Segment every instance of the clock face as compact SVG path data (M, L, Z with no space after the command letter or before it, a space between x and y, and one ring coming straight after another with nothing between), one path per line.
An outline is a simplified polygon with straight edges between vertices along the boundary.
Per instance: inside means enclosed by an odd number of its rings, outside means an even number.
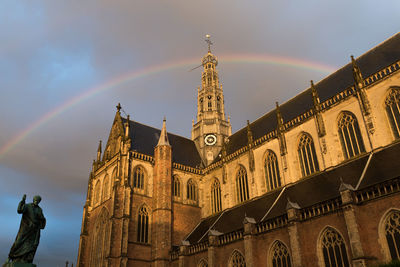
M215 144L217 140L216 136L212 134L208 134L210 135L206 135L205 138L205 144L211 146Z

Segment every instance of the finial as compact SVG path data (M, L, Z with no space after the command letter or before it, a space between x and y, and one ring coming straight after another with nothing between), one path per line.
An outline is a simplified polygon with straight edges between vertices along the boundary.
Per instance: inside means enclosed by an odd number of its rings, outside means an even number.
M168 139L168 136L166 128L166 120L165 116L164 116L162 129L160 135L159 140L157 146L163 145L170 146Z
M313 80L310 81L311 85L312 97L313 98L314 106L317 107L319 105L320 101L317 91L313 82Z
M163 117L163 122L166 122L166 116Z
M130 120L130 115L128 113L127 118L128 123Z
M205 41L207 42L208 46L208 52L211 52L211 45L213 44L210 39L211 36L208 34L206 36L206 40Z
M121 108L122 108L120 103L118 103L118 105L116 107L118 112L120 112Z

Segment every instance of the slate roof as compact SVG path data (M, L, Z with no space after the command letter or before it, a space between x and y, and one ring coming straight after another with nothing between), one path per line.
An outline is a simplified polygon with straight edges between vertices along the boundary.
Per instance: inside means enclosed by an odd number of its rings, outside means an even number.
M131 146L131 151L136 151L145 155L154 156L154 149L158 142L161 130L130 120L130 136L132 141ZM168 133L168 139L170 144L172 148L172 162L177 163L192 167L200 167L202 163L201 158L193 141L184 137L180 136L170 133ZM122 118L122 121L125 125L126 121L126 118Z
M367 164L370 153L365 153L357 158L347 161L335 167L302 179L292 184L287 185L282 193L283 188L278 189L267 193L260 197L251 200L227 210L221 214L221 213L203 219L200 223L189 235L186 239L192 244L198 242L204 241L207 236L207 232L213 223L213 229L223 233L228 233L243 228L242 224L245 214L249 217L254 218L256 222L259 222L269 210L265 220L280 216L286 213L286 207L288 199L292 202L296 203L302 208L309 207L322 202L334 199L340 196L339 188L342 179L344 183L349 184L355 188L358 183ZM400 141L382 149L374 152L367 168L363 179L358 189L360 190L392 179L400 177L400 164L396 163L400 156ZM282 192L281 197L277 197ZM273 203L278 199L273 207Z
M376 47L370 50L355 60L365 78L394 63L400 59L400 32ZM352 66L349 57L349 63L343 67L314 85L317 91L321 102L325 101L330 98L346 89L354 84L352 70ZM282 117L285 122L289 121L311 109L313 104L312 101L311 89L309 88L280 106ZM277 111L273 110L266 114L250 124L254 140L255 140L276 129L277 125L276 112ZM227 145L227 154L230 154L247 145L247 133L246 126L229 137L229 141Z

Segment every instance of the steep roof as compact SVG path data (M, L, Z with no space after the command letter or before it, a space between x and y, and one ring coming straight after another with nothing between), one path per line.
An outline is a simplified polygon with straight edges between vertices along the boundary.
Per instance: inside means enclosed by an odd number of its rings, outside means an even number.
M344 183L352 185L355 188L359 181L365 168L366 171L358 189L363 189L392 179L400 177L400 167L394 159L400 158L400 141L385 148L373 153L369 165L367 163L371 153L367 153L333 168L323 171L302 179L292 184L287 185L285 189L281 188L267 193L260 197L251 200L220 213L203 219L200 223L189 235L186 239L192 244L203 241L207 238L207 232L212 225L212 229L224 233L228 233L243 228L242 222L245 216L254 218L257 223L268 213L264 220L280 216L286 213L286 207L288 200L296 203L302 208L309 207L322 202L334 199L340 196L339 187L340 189L341 179Z
M131 151L136 151L145 155L154 156L154 149L158 142L160 136L161 130L156 128L152 127L130 120L130 137L132 141L131 146ZM168 139L170 144L172 148L172 161L177 163L192 167L200 167L202 162L201 158L199 154L193 141L184 137L176 135L171 133L167 133ZM122 122L125 124L127 120L126 118L122 118Z
M362 73L364 78L369 76L394 63L400 59L400 32L356 59L356 61ZM325 101L346 89L354 84L352 69L352 65L349 59L350 63L328 76L319 82L315 84L321 102ZM280 108L284 122L289 121L311 109L313 105L312 98L311 89L309 88L302 92L295 97L280 105ZM259 138L276 129L277 126L276 111L272 110L266 114L250 124L254 140ZM246 126L229 137L229 141L227 145L227 153L230 154L247 145Z

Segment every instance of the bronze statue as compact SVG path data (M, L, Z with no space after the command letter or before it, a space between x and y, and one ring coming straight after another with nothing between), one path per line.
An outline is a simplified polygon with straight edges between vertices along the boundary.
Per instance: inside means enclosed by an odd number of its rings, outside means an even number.
M25 204L26 195L24 195L18 206L17 212L22 215L20 226L16 239L10 250L8 258L8 263L13 262L24 263L32 263L36 251L39 244L40 234L40 230L45 228L46 220L41 209L38 204L42 201L40 196L33 196L33 203ZM6 262L4 266L8 266ZM8 265L12 267L12 263Z

